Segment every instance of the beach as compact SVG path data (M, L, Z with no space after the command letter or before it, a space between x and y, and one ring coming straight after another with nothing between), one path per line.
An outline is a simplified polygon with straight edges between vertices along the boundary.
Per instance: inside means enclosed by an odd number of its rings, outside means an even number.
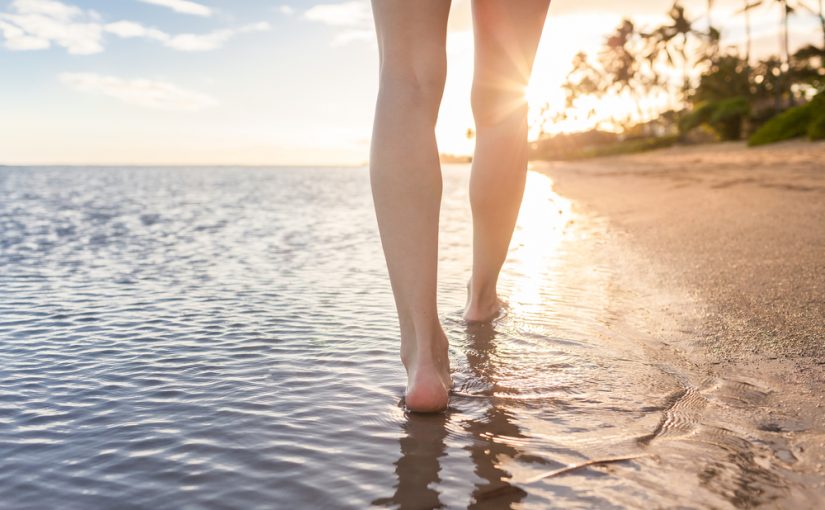
M825 509L825 2L482 1L402 2L336 0L304 2L9 0L0 4L0 112L0 399L0 509L475 509Z
M759 148L749 148L737 143L674 148L621 157L597 159L579 163L547 165L546 171L553 177L556 191L609 218L618 229L627 231L648 254L666 264L675 279L681 280L715 307L705 326L707 347L723 358L748 354L825 356L825 171L825 143L792 142Z
M0 460L0 499L12 507L195 507L462 508L816 507L823 496L822 360L817 340L821 261L816 260L821 193L815 168L821 145L791 144L757 151L727 145L686 148L576 163L534 163L499 288L506 312L491 324L473 325L461 320L473 246L468 195L469 165L445 165L439 252L439 313L449 341L453 386L447 411L425 416L406 411L395 309L375 223L366 167L0 167L0 288ZM794 177L777 176L787 165Z
M796 141L748 149L742 142L669 148L645 153L572 162L540 163L535 168L552 176L555 191L575 202L581 209L607 220L615 238L620 238L639 255L634 276L650 289L646 295L660 296L638 301L662 322L670 318L685 335L653 331L653 335L671 344L709 374L721 374L762 387L767 398L754 407L749 419L762 422L757 428L780 431L793 455L785 455L790 467L819 476L818 494L824 494L822 458L825 453L825 257L825 143ZM676 292L682 299L675 304L662 297ZM652 329L658 321L646 319Z

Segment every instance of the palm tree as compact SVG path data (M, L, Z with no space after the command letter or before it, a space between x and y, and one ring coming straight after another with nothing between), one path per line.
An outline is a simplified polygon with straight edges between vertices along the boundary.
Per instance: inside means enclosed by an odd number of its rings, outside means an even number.
M744 0L744 7L735 13L738 14L744 14L746 44L745 51L745 59L747 64L750 65L751 57L752 36L751 34L750 11L762 4L762 0L751 3L748 0Z
M785 67L790 66L789 33L789 16L801 8L814 12L800 0L767 0L767 5L774 5L779 4L781 11L781 53L784 60ZM750 41L750 29L749 25L748 12L752 9L764 4L766 0L757 0L750 4L745 0L745 7L737 12L745 13L747 26L748 38ZM819 4L819 10L818 14L823 28L823 34L825 37L825 16L823 13L822 0L818 0Z
M640 35L632 21L624 19L613 33L607 37L604 47L600 56L600 63L605 73L607 88L614 90L618 94L626 92L634 99L639 117L643 116L640 99L640 79L641 63L638 47L641 42ZM624 121L625 126L630 124L632 115L629 111Z
M708 29L709 33L711 33L713 29L712 18L712 14L713 0L707 0L707 11Z
M711 28L709 34L703 34L693 28L693 21L687 18L684 7L678 1L673 4L668 14L670 18L667 23L657 28L651 33L646 35L652 46L651 57L655 58L655 56L663 53L670 64L675 67L677 59L681 65L683 82L682 87L683 99L686 99L691 85L689 70L692 60L688 55L688 46L691 36L697 36L701 39L705 39L709 35L711 43L718 42L718 32Z
M789 5L787 0L773 0L779 3L782 10L783 16L782 20L783 26L783 41L782 48L786 66L790 66L789 34L788 29L788 24L789 16L793 11L792 7Z
M823 51L825 51L825 12L823 9L823 0L818 0L818 12L816 13L819 19L823 34Z
M823 35L823 43L822 50L825 54L825 12L823 9L823 0L818 0L818 9L816 10L812 8L798 0L797 0L797 4L812 14L817 17L820 23Z
M718 49L718 44L721 38L721 34L719 29L715 28L712 21L712 11L714 0L707 0L707 11L706 15L708 24L708 32L707 36L712 45L712 49L714 50Z
M801 0L767 0L767 5L779 5L781 9L781 50L782 64L780 70L782 74L781 79L782 85L777 87L776 94L777 108L781 102L780 99L783 93L787 93L789 102L792 106L795 102L792 92L789 73L791 69L791 58L789 46L789 18L791 14L795 13L798 8L807 8ZM747 5L744 11L746 15L749 10L765 3L765 0L756 0L753 4Z
M750 84L751 66L751 58L752 38L750 18L750 11L760 5L762 0L751 3L747 0L743 0L744 5L742 9L736 12L738 14L743 14L744 16L746 42L745 43L745 57L744 74L746 83ZM748 87L746 96L750 97L750 87Z

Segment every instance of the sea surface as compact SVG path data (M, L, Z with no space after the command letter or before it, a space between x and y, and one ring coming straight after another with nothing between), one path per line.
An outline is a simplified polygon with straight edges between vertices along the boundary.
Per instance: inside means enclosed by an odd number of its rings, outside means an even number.
M440 310L450 342L455 386L448 411L434 416L408 414L400 403L405 383L393 304L364 168L0 168L0 508L103 508L534 508L747 507L785 497L793 488L758 431L738 422L737 409L758 405L770 390L704 373L652 338L644 307L651 293L627 284L627 252L619 251L607 220L589 216L553 191L549 177L531 171L525 201L500 285L507 313L492 325L470 327L460 320L470 266L471 238L466 166L445 167L439 271Z

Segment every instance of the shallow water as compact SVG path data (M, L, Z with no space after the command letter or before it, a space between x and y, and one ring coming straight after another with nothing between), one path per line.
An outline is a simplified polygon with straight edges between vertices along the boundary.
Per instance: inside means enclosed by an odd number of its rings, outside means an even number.
M627 286L607 223L585 215L553 191L549 178L531 172L523 209L500 286L509 312L493 326L468 327L459 320L471 258L466 166L446 168L441 240L440 307L450 341L455 390L448 412L435 416L407 415L399 404L404 387L393 304L372 211L365 169L135 168L0 168L0 500L3 507L116 508L362 508L372 505L411 508L500 508L685 506L750 506L787 495L794 486L769 458L773 451L756 429L738 419L737 408L759 406L770 390L692 370L689 363L649 341L636 322L641 291ZM542 478L543 474L576 462L639 455L644 457Z

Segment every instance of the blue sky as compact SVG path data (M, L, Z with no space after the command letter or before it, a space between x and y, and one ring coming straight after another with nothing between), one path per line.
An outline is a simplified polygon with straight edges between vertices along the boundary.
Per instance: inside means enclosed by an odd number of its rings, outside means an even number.
M22 0L0 2L0 33L5 33L5 46L0 51L0 111L3 117L0 129L0 160L12 162L172 162L313 163L364 159L365 126L369 124L375 76L374 47L366 43L333 44L338 33L362 27L345 25L336 27L304 17L315 2L282 3L261 1L205 2L199 4L158 0L158 4L209 6L209 15L188 14L162 5L134 0L110 0L62 2ZM4 23L20 26L39 37L13 39Z
M163 0L0 0L0 163L141 164L351 164L366 161L376 85L377 56L368 1ZM605 0L554 0L537 61L535 83L551 101L574 52L598 47L603 35L625 15L652 23L659 21L669 5L669 0L632 0L621 5ZM449 45L449 77L437 134L444 150L458 152L468 150L463 134L472 124L468 95L472 66L472 45L469 0L455 0L451 15ZM775 25L766 12L763 22L756 16L757 50L775 51ZM822 40L812 19L794 23L794 45L806 40ZM717 0L718 20L741 2ZM725 31L735 43L739 29L732 20Z

